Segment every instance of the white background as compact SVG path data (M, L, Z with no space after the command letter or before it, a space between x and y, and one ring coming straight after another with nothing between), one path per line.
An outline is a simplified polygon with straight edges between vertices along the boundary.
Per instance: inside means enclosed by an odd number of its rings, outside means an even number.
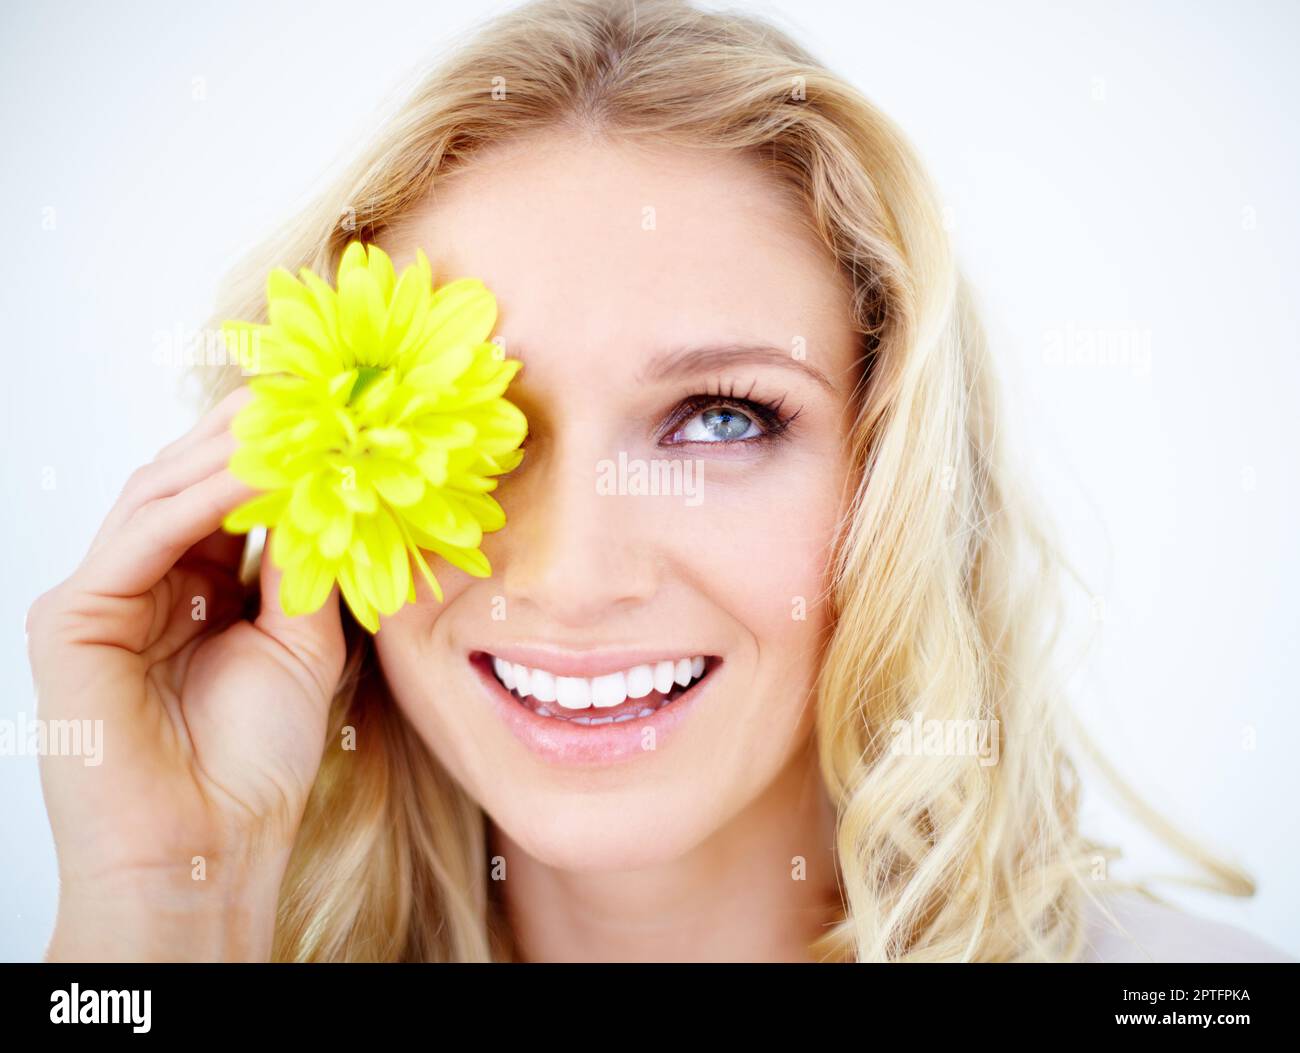
M1076 674L1079 714L1144 797L1212 848L1249 867L1261 888L1251 903L1186 892L1177 898L1197 912L1241 925L1300 957L1297 672L1297 450L1300 149L1296 125L1298 6L1292 3L992 4L793 1L746 6L772 17L892 115L917 144L943 192L964 265L981 291L994 344L1013 399L1009 416L1093 596L1074 604L1078 636L1096 635ZM178 10L174 4L7 3L0 17L0 188L10 241L0 260L4 328L3 587L0 593L0 719L35 715L22 626L29 603L73 568L128 474L186 427L192 415L172 371L150 363L157 335L203 324L222 271L323 182L430 57L502 5L370 0L366 5L234 3ZM39 958L57 905L54 855L33 757L0 758L0 958ZM1089 832L1125 843L1125 874L1180 869L1093 781L1086 810ZM1137 354L1111 362L1062 360L1060 338L1070 334L1130 341Z

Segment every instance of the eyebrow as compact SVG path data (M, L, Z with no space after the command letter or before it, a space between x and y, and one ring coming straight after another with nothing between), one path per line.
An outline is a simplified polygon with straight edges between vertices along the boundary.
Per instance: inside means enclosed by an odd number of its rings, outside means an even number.
M740 365L768 365L792 369L812 379L833 395L837 389L824 372L802 359L795 358L791 351L773 346L729 343L725 344L673 348L659 354L647 365L638 378L640 383L684 378Z

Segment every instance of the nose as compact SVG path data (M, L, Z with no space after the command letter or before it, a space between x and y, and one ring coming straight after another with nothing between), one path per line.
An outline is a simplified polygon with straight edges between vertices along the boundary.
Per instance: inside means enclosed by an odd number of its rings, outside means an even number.
M599 461L611 455L594 435L573 433L551 442L537 452L542 455L500 495L508 516L493 563L500 561L508 610L523 604L551 623L578 630L600 625L615 614L632 610L651 599L658 586L656 517L648 503L654 500L636 495L600 494L596 486Z

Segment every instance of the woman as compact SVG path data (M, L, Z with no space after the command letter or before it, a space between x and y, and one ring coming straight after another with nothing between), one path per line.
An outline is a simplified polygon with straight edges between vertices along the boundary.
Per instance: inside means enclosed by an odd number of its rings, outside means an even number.
M500 18L430 75L337 184L247 262L216 319L264 317L263 278L273 264L330 274L349 241L376 243L402 268L423 248L442 279L480 275L502 304L498 337L525 366L509 394L530 419L525 461L495 491L509 524L482 544L495 573L486 580L441 567L442 603L424 588L371 638L338 602L294 619L239 588L240 539L220 532L221 517L254 493L229 472L231 418L246 397L238 370L204 372L212 404L198 425L133 476L79 569L34 605L28 622L33 666L46 714L105 718L114 754L97 770L43 757L43 781L59 854L62 894L49 959L464 960L1102 960L1167 954L1265 958L1271 947L1160 907L1146 915L1105 871L1115 852L1084 838L1050 650L1058 559L998 444L996 388L976 313L918 159L889 120L787 38L756 19L660 3L541 0ZM699 499L592 485L607 466L671 460L698 471ZM1251 894L1248 876L1198 855L1223 892ZM975 729L974 748L929 747L931 730ZM261 597L279 595L270 559L258 571Z

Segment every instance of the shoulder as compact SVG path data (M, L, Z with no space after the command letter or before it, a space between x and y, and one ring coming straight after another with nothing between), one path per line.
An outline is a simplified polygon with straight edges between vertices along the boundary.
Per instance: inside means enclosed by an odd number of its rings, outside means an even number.
M1294 962L1298 960L1276 946L1238 927L1191 914L1136 891L1126 891L1103 895L1104 908L1085 900L1086 942L1080 962Z

